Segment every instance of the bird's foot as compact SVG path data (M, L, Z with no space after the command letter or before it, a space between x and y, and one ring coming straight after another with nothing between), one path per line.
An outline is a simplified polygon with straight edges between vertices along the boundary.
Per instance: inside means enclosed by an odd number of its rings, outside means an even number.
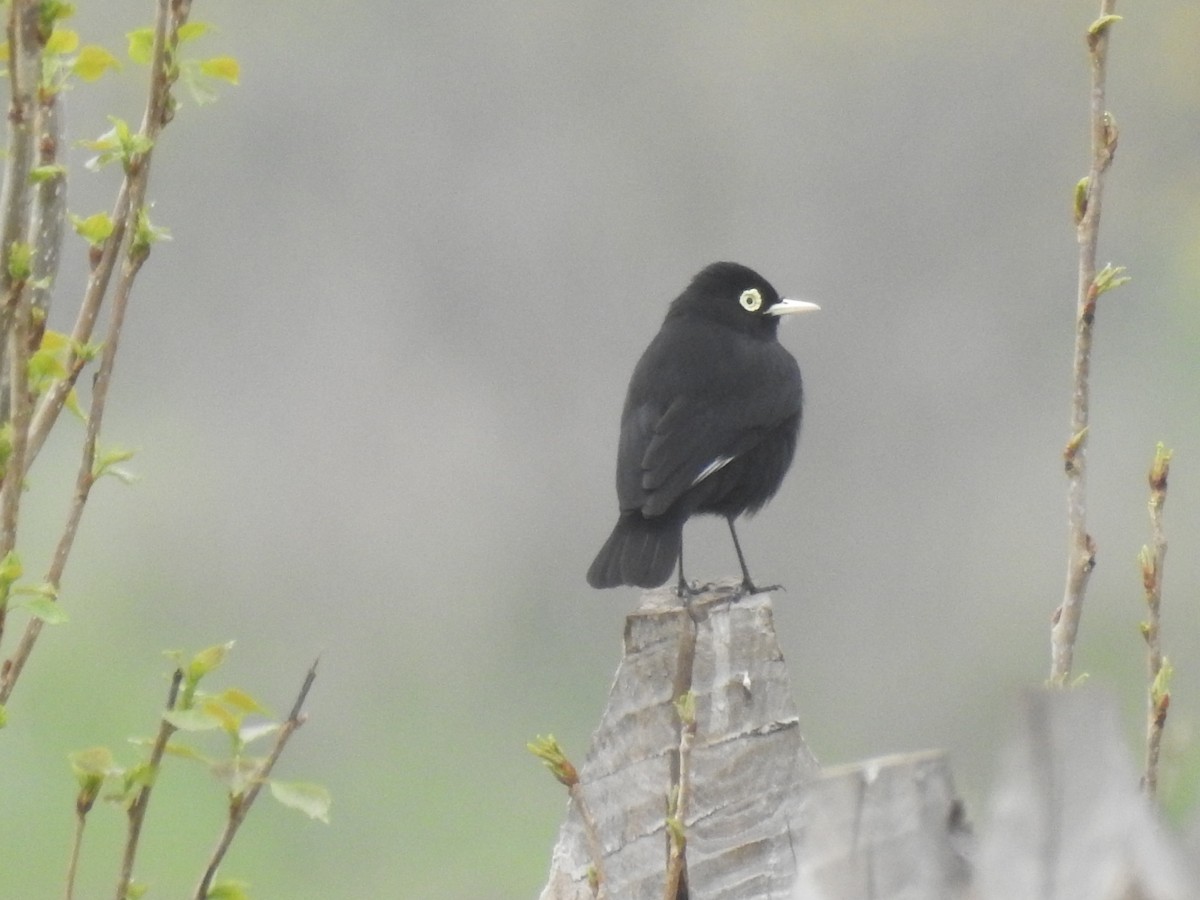
M703 592L703 588L697 584L693 584L681 579L677 584L675 588L675 593L681 600L684 606L689 605L694 597Z

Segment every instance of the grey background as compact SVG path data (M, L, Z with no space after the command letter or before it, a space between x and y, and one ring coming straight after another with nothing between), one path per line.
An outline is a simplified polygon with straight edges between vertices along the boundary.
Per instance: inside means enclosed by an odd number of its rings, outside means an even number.
M138 279L105 437L137 449L138 485L97 489L62 593L73 622L47 632L14 702L0 772L0 843L42 855L14 875L24 897L58 891L73 813L68 751L103 742L131 761L126 736L150 733L166 682L159 649L239 640L221 684L238 683L285 712L312 656L323 658L308 723L287 753L280 775L324 782L336 798L329 829L263 803L225 868L268 897L527 898L540 886L565 797L523 748L535 734L553 732L580 758L602 707L635 591L591 592L582 575L615 518L612 472L624 383L669 302L704 263L728 257L756 267L784 293L820 301L823 312L784 323L782 339L802 363L808 400L797 463L775 502L740 530L756 577L786 584L776 616L808 741L824 764L934 745L950 750L961 788L978 817L1018 691L1047 676L1049 616L1061 596L1065 562L1065 478L1075 266L1071 189L1087 167L1087 68L1082 33L1097 11L1093 3L596 3L498 2L196 3L193 16L218 25L193 54L238 56L244 79L213 107L184 106L154 159L154 219L173 229ZM1147 538L1145 474L1158 439L1177 450L1167 510L1166 648L1177 664L1163 788L1181 816L1196 782L1200 425L1196 413L1200 207L1200 12L1194 3L1147 0L1114 28L1109 102L1122 134L1106 197L1100 257L1127 266L1135 281L1101 301L1094 358L1089 523L1099 548L1076 668L1119 692L1131 741L1142 727L1141 585L1134 557ZM192 885L222 817L218 787L181 768L154 799L140 871L162 897ZM30 571L41 569L64 512L79 430L66 422L30 481L24 551ZM100 134L108 111L136 120L142 71L71 92L72 136ZM689 524L686 540L695 578L733 575L737 565L720 521ZM82 9L73 27L116 50L151 5L125 1ZM85 853L84 884L109 889L121 816L102 809ZM70 208L84 214L110 205L115 175L76 173ZM79 248L60 279L56 325L64 326L85 272Z

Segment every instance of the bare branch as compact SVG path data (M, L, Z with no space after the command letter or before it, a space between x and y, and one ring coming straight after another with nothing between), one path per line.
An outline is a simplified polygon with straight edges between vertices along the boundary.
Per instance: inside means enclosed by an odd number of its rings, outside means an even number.
M64 896L66 900L73 900L79 860L88 815L96 798L96 790L82 790L76 802L76 824L69 861ZM101 781L95 786L98 790Z
M29 231L29 243L34 248L33 267L34 282L32 306L41 313L39 325L44 325L45 316L48 312L52 293L51 289L58 270L66 217L66 178L64 172L58 171L39 180L34 189L33 213ZM58 90L41 90L38 96L35 125L38 167L47 170L58 165L58 155L63 136L62 113Z
M127 835L116 893L116 900L126 900L132 879L133 867L149 800L159 772L163 755L170 739L177 729L164 716L160 721L159 731L151 751L143 784L129 808L127 816ZM173 675L165 708L168 712L174 709L184 674L182 669L176 669Z
M1075 641L1090 574L1095 564L1096 546L1086 527L1086 447L1089 424L1089 373L1096 300L1105 287L1097 284L1096 253L1100 222L1103 176L1112 161L1117 143L1117 129L1105 106L1105 83L1109 30L1118 17L1113 14L1116 0L1102 0L1099 18L1089 28L1086 36L1091 65L1090 120L1091 136L1091 163L1088 177L1076 187L1075 204L1079 248L1075 346L1074 350L1071 434L1064 455L1068 486L1068 559L1063 601L1054 614L1052 629L1050 684L1065 686L1071 674Z
M1152 546L1144 546L1139 556L1148 618L1142 623L1141 630L1147 645L1148 697L1145 767L1142 783L1146 793L1153 797L1157 793L1159 759L1162 735L1170 702L1169 684L1170 664L1162 653L1160 638L1160 615L1163 569L1167 547L1163 517L1170 463L1172 452L1159 443L1148 477L1150 496L1148 504L1152 536Z
M34 91L40 71L42 42L38 35L39 4L33 0L12 0L8 9L7 29L10 96L8 115L9 135L4 174L3 220L0 229L0 253L6 264L12 243L23 240L28 229L29 205L27 201L30 171L34 154ZM0 267L0 289L7 297L10 278L7 265Z
M39 5L31 0L12 0L7 23L10 86L9 139L4 176L3 221L0 231L0 324L4 337L0 341L0 366L4 369L2 381L11 388L0 400L1 422L12 424L11 450L0 488L0 559L5 557L15 548L32 399L28 393L26 376L29 352L32 259L26 239L29 226L29 178L34 154L35 112L34 89L40 73L42 41L38 32ZM7 604L0 604L0 638L4 629Z

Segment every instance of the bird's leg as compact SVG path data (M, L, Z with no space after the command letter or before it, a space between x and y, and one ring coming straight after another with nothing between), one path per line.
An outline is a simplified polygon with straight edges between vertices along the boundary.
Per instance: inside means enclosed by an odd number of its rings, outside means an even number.
M682 552L681 547L678 563L678 580L676 592L678 596L684 600L685 604L689 602L692 596L692 592L686 581L683 571Z
M747 567L734 524L734 516L728 516L727 520L743 576L742 587L743 592L748 595L778 590L780 586L774 585L763 588L759 588L754 585Z

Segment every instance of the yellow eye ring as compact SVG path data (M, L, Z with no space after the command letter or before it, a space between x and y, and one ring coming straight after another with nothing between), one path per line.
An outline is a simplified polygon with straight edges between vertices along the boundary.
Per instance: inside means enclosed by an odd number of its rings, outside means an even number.
M745 291L740 295L739 302L744 309L750 312L755 312L759 310L762 304L762 296L758 290L752 288Z

